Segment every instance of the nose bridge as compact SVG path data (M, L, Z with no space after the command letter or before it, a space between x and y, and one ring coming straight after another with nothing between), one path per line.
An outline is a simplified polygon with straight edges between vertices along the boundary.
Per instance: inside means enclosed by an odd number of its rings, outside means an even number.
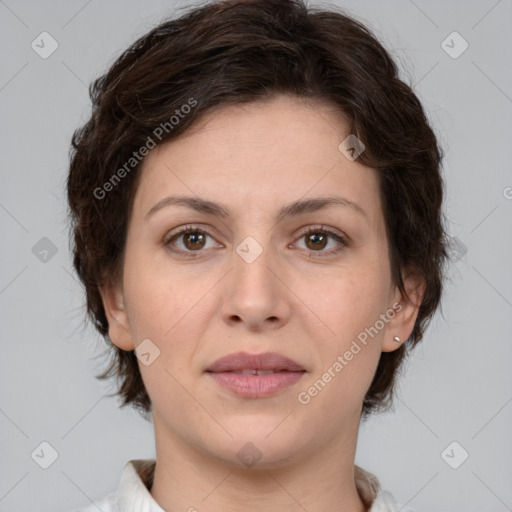
M245 238L236 246L233 256L233 268L227 288L223 309L223 315L227 321L243 321L252 327L263 326L265 322L269 320L275 324L276 320L285 321L288 314L288 308L286 302L285 289L275 274L279 265L278 258L270 245L270 236L260 235L260 239L264 238L264 242L260 243L255 237L249 236Z
M272 281L273 274L268 270L277 264L275 257L272 257L273 252L270 246L270 237L266 237L262 244L252 236L247 236L237 246L233 255L233 259L234 269L232 278L233 280L233 289L240 297L249 296L264 298L269 299L265 296L276 286ZM260 240L264 237L260 236Z

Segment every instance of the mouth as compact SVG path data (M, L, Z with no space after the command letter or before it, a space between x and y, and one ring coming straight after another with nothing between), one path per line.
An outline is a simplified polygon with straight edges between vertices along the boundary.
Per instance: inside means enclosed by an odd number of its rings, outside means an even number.
M232 371L228 372L231 373L241 375L268 375L281 372L282 371L288 371L286 370L272 370L274 369L266 370L248 369L244 369L242 370Z
M306 371L300 364L286 357L276 353L253 354L243 353L234 353L218 360L205 370L206 374L210 376L216 384L236 395L248 398L259 398L274 395L279 391L289 387L298 382Z

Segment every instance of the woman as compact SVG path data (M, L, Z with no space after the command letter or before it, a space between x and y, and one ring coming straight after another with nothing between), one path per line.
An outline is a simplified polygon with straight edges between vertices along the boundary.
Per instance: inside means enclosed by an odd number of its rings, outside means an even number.
M67 187L73 230L74 266L86 290L88 314L113 351L114 359L101 378L117 377L123 406L130 404L155 422L156 460L129 461L124 470L119 489L97 504L102 511L221 510L395 511L399 507L391 494L382 490L376 477L354 464L359 421L391 405L397 371L409 351L419 342L441 299L446 243L441 211L443 194L440 150L417 96L398 78L395 63L366 27L339 12L308 9L300 0L230 0L204 5L156 27L126 50L91 89L93 112L89 121L75 132Z

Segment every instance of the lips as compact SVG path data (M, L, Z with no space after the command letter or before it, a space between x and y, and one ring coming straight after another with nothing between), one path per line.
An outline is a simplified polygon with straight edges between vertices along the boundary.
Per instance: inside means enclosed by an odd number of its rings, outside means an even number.
M227 372L234 372L244 374L240 372L250 372L245 374L265 374L262 372L267 372L274 373L283 371L296 372L305 372L304 368L296 362L288 358L277 353L271 352L260 354L250 354L241 352L228 355L216 361L205 371L214 373Z
M271 374L276 373L279 371L285 371L283 370L265 370L247 369L243 369L245 370L241 370L231 371L231 373L243 375L267 375Z
M306 371L299 363L279 354L270 352L262 354L237 353L226 356L216 361L206 370L206 374L211 377L214 382L223 388L240 397L249 398L261 398L273 395L279 391L289 387L298 382Z

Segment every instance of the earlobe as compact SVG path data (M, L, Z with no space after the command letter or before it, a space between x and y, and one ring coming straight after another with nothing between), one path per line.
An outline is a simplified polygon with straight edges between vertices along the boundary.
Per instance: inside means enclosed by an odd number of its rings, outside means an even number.
M105 285L98 288L100 293L107 318L109 326L109 337L114 344L123 350L130 351L136 349L131 335L128 315L124 304L123 295L120 289L114 285Z
M390 352L396 350L407 340L413 331L420 307L425 293L426 285L424 278L418 272L410 271L403 279L404 287L407 293L409 300L396 285L394 300L392 307L395 313L387 326L382 343L382 352Z

